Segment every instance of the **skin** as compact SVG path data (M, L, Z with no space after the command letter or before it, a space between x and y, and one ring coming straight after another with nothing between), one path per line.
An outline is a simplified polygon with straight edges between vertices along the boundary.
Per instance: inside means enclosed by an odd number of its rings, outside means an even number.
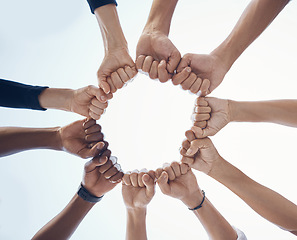
M98 70L97 75L99 87L102 88L105 93L113 93L122 88L128 81L132 79L136 76L137 72L134 61L132 59L129 54L127 42L121 27L116 8L115 4L108 4L98 8L94 12L98 22L101 32L103 40L105 51L105 56Z
M188 165L175 162L170 164L166 164L163 168L156 171L158 176L157 182L163 194L176 198L180 200L189 208L194 208L200 204L203 198L202 191L198 185L196 177L188 166ZM193 211L195 215L199 220L205 229L208 234L210 239L223 240L236 240L237 236L236 232L228 222L224 218L215 208L206 197L202 207L198 209Z
M0 127L0 140L1 144L0 149L0 157L1 157L17 153L22 151L34 149L50 149L62 151L62 150L83 158L93 157L97 155L101 148L107 148L107 143L103 142L103 135L101 132L101 126L97 124L95 120L91 119L84 119L72 123L63 127L49 128L32 128L10 127Z
M138 42L136 52L136 66L138 70L142 70L143 72L147 72L152 79L159 79L161 83L168 81L172 76L181 58L181 54L168 37L172 16L176 6L178 0L154 0L152 5L148 19Z
M124 202L126 207L127 215L126 238L128 240L147 240L146 227L146 218L147 206L152 199L155 193L155 184L154 180L155 178L154 171L150 171L144 170L140 172L137 169L124 175L122 183L122 193Z
M219 154L209 138L197 139L197 127L193 127L191 131L186 132L187 140L183 142L183 147L180 153L183 155L182 162L187 164L192 168L203 172L221 183L232 191L244 201L256 212L264 218L283 229L288 231L295 235L297 234L297 206L276 192L258 183L247 176L242 172L231 164L222 158Z
M102 90L95 86L90 85L76 90L68 89L46 88L39 96L39 102L42 107L48 109L57 109L74 112L86 117L91 118L98 120L105 111L108 105L108 100L112 98L112 94L105 94Z
M69 239L79 225L83 219L95 204L84 200L76 194L75 195L64 209L56 216L36 233L32 239L37 240L48 240L52 239L61 240ZM105 150L101 157L96 157L91 160L85 164L84 173L82 184L91 194L98 197L102 196L114 188L121 180L123 176L121 169L112 164L108 169L101 173L99 170L106 165L110 164L111 160L106 156L110 155L110 150ZM107 173L111 171L113 175L107 180L103 175ZM105 152L109 151L108 153Z
M197 98L193 115L194 125L202 129L198 130L197 137L202 138L209 136L213 136L229 123L232 122L267 122L279 124L292 127L297 127L297 114L295 110L297 107L297 100L275 100L251 102L242 102L222 99L205 97L207 98Z
M245 50L266 28L283 9L289 1L285 0L272 1L268 0L252 0L246 8L230 34L218 47L209 54L194 54L190 53L183 56L177 68L177 72L180 73L185 67L191 67L192 71L201 79L208 79L210 82L209 89L207 94L211 92L221 84L226 74L237 59Z

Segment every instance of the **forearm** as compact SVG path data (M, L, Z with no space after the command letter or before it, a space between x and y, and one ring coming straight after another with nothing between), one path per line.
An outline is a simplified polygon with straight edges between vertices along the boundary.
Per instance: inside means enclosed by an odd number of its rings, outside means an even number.
M252 0L250 4L248 5L230 34L222 44L211 53L220 56L221 60L223 58L227 68L230 69L232 65L241 54L266 28L282 10L290 0L279 0L275 1L267 0Z
M230 115L230 120L236 122L269 122L293 127L297 127L297 111L296 113L297 105L297 100L277 100L271 101L249 102L244 102L230 101L229 99Z
M168 36L170 30L171 20L178 0L154 0L151 9L144 31L159 31L167 35Z
M31 128L9 127L2 127L0 130L0 157L13 154L21 151L39 148L51 149L58 150L62 150L62 145L59 130L61 128Z
M109 51L114 49L127 48L127 42L121 27L115 4L110 4L100 7L95 10L95 14L101 31L102 36L105 49L105 53Z
M39 96L39 102L42 107L48 109L48 108L53 109L57 109L67 111L71 111L71 100L73 97L74 91L71 89L69 89L47 88L49 89L44 90Z
M146 208L142 208L144 209L127 209L127 221L126 236L126 240L147 240L146 227Z
M222 159L218 164L216 164L210 172L209 175L224 185L237 195L251 207L255 211L263 217L269 221L275 224L284 229L292 232L297 230L297 206L276 192L254 181L248 177L238 169L226 161Z
M33 240L45 240L49 239L62 240L69 239L80 223L89 211L95 204L85 201L76 194L65 208L55 217L34 235Z

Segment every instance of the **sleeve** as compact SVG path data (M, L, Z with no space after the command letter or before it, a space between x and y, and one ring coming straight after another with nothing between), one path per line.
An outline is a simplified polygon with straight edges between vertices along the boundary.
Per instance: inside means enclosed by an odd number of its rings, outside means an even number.
M87 0L92 13L94 14L95 9L108 4L115 4L117 7L117 3L116 0Z
M236 231L237 235L237 240L247 240L246 236L245 235L241 230L236 228L237 227L232 226L235 231Z
M21 108L39 110L47 110L40 106L39 100L38 98L42 91L49 87L34 86L28 85L27 85L16 82L0 79L0 106L12 108Z

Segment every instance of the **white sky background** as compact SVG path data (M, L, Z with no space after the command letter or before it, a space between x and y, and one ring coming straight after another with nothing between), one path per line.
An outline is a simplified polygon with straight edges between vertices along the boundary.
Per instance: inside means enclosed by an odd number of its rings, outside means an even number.
M47 85L53 87L78 88L90 84L97 85L96 72L104 56L102 40L95 18L90 12L86 1L56 0L48 1L28 0L0 1L0 77L34 85ZM164 84L153 81L140 73L132 83L115 94L106 113L99 122L114 154L125 171L144 168L155 169L164 163L179 160L179 148L185 133L191 125L190 118L195 97L168 82ZM76 192L81 180L84 160L66 153L47 150L38 150L25 152L2 158L0 162L0 240L28 239L46 223L63 209ZM292 1L265 32L251 45L232 67L222 84L211 95L216 97L251 101L258 100L295 98L297 87L296 79L297 3ZM232 123L211 139L222 156L255 180L297 203L296 182L296 129L270 124ZM249 1L219 0L206 1L186 0L179 2L173 17L170 38L181 52L210 53L229 33ZM296 238L263 219L225 187L199 172L195 172L200 186L210 200L229 222L244 231L248 239L290 240ZM178 200L162 195L157 186L157 193L148 207L147 230L149 239L158 240L165 239L178 240L183 238L192 239L208 239L204 229L192 213ZM92 209L71 239L97 239L112 240L125 238L125 210L119 185ZM76 114L52 110L44 112L0 108L0 126L47 127L62 126L82 118ZM118 10L122 26L129 45L131 55L135 59L135 48L148 14L152 1L119 0Z

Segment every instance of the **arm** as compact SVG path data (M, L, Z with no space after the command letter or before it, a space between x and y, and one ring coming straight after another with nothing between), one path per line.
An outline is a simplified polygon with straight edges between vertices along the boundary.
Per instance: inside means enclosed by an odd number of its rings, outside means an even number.
M146 218L147 206L152 199L155 193L154 173L153 171L145 172L147 171L142 172L134 171L133 173L129 173L125 174L123 180L122 193L127 212L126 240L147 240L146 227Z
M170 26L172 17L174 11L178 0L154 0L151 9L147 22L145 26L142 34L138 42L136 53L136 64L137 68L145 72L149 73L150 77L153 79L159 78L160 82L165 82L170 79L179 62L181 57L180 53L177 49L169 39L168 36L170 30Z
M196 133L197 128L193 126L192 131L188 131L186 134L188 140L183 143L183 148L180 153L183 155L182 162L189 164L193 168L203 172L220 182L227 187L237 195L259 214L271 222L282 228L295 234L297 229L297 206L276 192L252 180L235 167L226 161L220 156L209 138L197 139Z
M184 55L177 69L178 74L185 68L189 66L195 74L197 74L200 79L209 79L209 85L203 88L200 86L203 97L211 92L220 85L229 69L246 48L257 38L282 10L289 1L290 0L279 0L275 1L265 0L252 0L245 10L230 34L218 47L209 54L191 54L191 53ZM175 79L174 84L180 84ZM205 91L206 87L210 88ZM207 85L206 81L205 85Z
M166 166L164 169L158 170L156 175L160 175L157 181L162 192L167 195L179 199L190 209L194 208L201 204L203 197L202 191L199 187L195 176L188 166L184 164L178 164L177 162L173 162L170 166ZM208 234L210 239L222 240L224 239L228 240L237 239L237 233L221 214L220 214L206 197L200 208L192 211L199 220L205 229Z
M205 98L197 98L193 116L194 126L201 128L198 133L197 137L202 138L215 135L218 132L230 122L269 122L293 127L297 127L297 115L296 111L297 105L297 100L276 100L252 102L243 102L207 97Z
M135 64L129 54L127 42L121 27L116 8L116 4L108 4L103 6L96 8L94 12L98 21L102 36L105 50L105 56L97 73L99 85L104 91L106 93L112 92L113 93L118 89L122 88L125 84L137 74L137 71L135 67Z
M103 136L100 125L96 124L95 120L80 120L60 128L61 127L51 128L32 128L10 127L0 127L0 157L1 157L32 149L44 149L63 150L84 158L95 156L102 145Z
M42 240L53 239L60 240L69 239L76 229L80 223L89 211L95 204L94 202L90 202L81 198L77 193L65 208L55 217L41 229L36 233L32 239L37 240ZM84 177L82 184L87 191L94 197L100 198L106 193L114 188L121 179L123 174L117 164L113 164L112 160L108 160L107 156L110 157L110 151L106 150L100 158L95 158L91 160L85 164ZM97 169L100 171L95 171ZM101 171L100 169L105 169Z

